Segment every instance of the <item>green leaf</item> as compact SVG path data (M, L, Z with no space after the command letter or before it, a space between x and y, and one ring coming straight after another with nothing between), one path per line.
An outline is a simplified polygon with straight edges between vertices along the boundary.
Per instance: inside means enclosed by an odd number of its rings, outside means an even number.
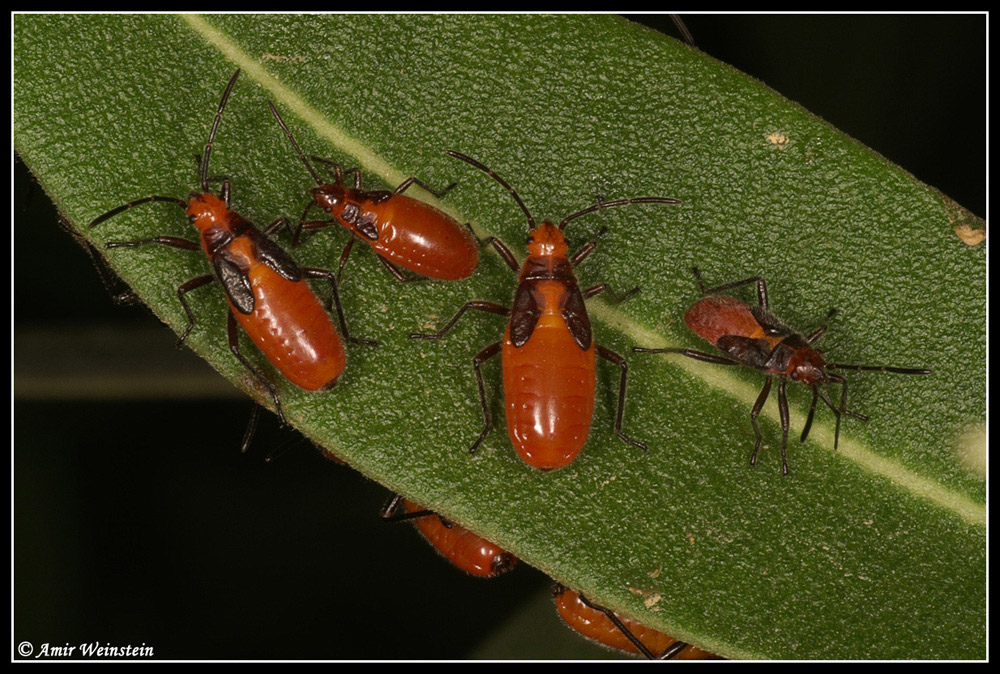
M631 358L626 431L650 445L646 454L620 442L611 432L619 370L599 363L596 411L587 447L571 467L545 474L520 462L502 428L495 429L474 458L465 451L482 426L470 359L502 333L501 317L473 316L440 343L414 343L406 334L439 326L470 298L508 304L515 284L509 270L489 251L474 277L458 283L396 284L364 250L347 267L342 295L355 334L380 340L378 349L351 348L347 371L335 390L317 395L279 384L289 421L368 476L502 544L536 567L612 609L730 658L981 658L985 656L985 246L963 243L955 227L982 229L983 223L955 203L756 81L675 41L610 16L185 16L18 16L14 17L14 147L58 206L79 228L114 206L150 194L184 195L196 188L194 156L202 150L223 85L236 66L243 68L213 148L212 171L232 178L234 208L258 224L301 213L310 181L265 107L273 99L307 151L362 168L366 188L394 186L412 174L432 185L458 184L439 206L519 251L526 227L519 209L497 183L442 154L454 148L483 160L514 185L537 218L557 218L604 198L658 195L679 197L681 206L637 205L586 216L566 230L575 248L606 224L610 231L580 271L581 283L644 288L640 298L614 308L596 299L589 305L597 342ZM777 410L772 399L761 414L766 445L755 470L746 465L754 438L747 415L763 382L759 374L675 357L630 355L631 346L708 348L687 330L681 317L698 293L689 269L696 264L713 285L757 274L767 278L772 310L805 333L832 307L839 309L822 346L833 361L934 368L930 377L850 372L852 409L872 417L868 425L847 419L835 454L831 414L821 409L807 444L790 443L791 476L779 475ZM210 268L198 254L151 249L111 251L110 263L178 333L186 324L175 287ZM226 345L223 295L207 288L190 296L199 324L187 343L225 376L261 397ZM94 242L192 233L175 205L141 205L85 234ZM306 265L333 266L346 239L326 231L294 253ZM484 367L494 418L503 419L498 363ZM809 405L807 391L791 390L793 441Z

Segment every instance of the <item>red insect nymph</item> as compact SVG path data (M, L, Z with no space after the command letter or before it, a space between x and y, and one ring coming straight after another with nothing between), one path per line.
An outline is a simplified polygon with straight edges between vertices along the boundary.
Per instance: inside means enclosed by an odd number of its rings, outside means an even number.
M652 349L636 347L632 351L651 353L678 353L694 359L725 365L745 365L766 373L765 384L750 414L756 440L750 463L755 465L762 438L756 419L769 395L773 378L778 377L778 401L782 430L782 473L787 474L787 439L789 428L789 411L785 388L788 380L800 382L812 388L813 398L801 437L802 442L808 437L818 400L822 400L836 416L835 450L839 442L839 429L842 416L846 415L867 421L867 417L847 410L847 381L829 370L879 371L913 375L931 374L931 370L893 367L829 363L813 345L827 330L827 320L834 314L832 310L822 324L806 337L796 333L770 313L765 280L757 276L706 289L698 270L693 269L703 297L685 313L685 322L694 333L712 344L721 351L721 355L708 354L696 350L676 348ZM758 305L752 306L720 293L748 285L756 285ZM836 407L822 389L830 384L839 384L841 388L840 402Z

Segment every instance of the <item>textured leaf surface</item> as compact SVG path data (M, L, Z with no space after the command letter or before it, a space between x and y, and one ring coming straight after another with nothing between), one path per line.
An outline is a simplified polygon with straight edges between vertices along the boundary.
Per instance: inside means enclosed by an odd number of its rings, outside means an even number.
M698 293L689 269L697 264L712 284L759 274L768 279L773 310L790 324L809 332L831 306L839 311L822 346L832 360L931 367L936 373L923 379L863 372L851 376L851 407L872 417L870 425L846 421L836 455L830 414L820 414L808 444L791 446L792 476L778 472L776 407L765 406L762 427L769 443L756 470L746 466L753 435L747 415L762 381L760 375L666 356L632 356L627 430L650 445L648 455L622 444L611 432L618 370L599 364L597 406L589 443L575 464L543 474L518 461L502 428L492 433L475 459L464 451L481 426L470 358L501 334L501 317L474 316L441 343L413 343L405 335L441 325L468 298L507 303L515 286L509 270L490 252L473 278L457 283L395 284L366 250L350 261L342 294L356 334L380 339L379 349L352 348L347 372L335 390L321 395L281 387L286 412L297 427L371 477L503 544L540 569L610 607L729 657L983 657L985 653L985 481L974 469L985 453L985 245L969 246L955 234L955 225L984 226L971 214L769 89L694 50L613 17L168 17L19 16L15 18L15 147L63 212L80 227L113 206L150 194L184 195L196 188L194 154L201 152L223 84L237 66L243 68L213 150L212 171L232 177L235 208L258 224L300 213L310 181L265 108L274 99L307 150L361 168L368 188L394 186L412 174L435 186L458 182L441 207L519 250L525 233L523 217L508 195L485 176L442 155L450 147L482 159L512 183L538 218L559 217L602 198L659 195L681 198L680 207L635 206L586 217L567 229L577 247L605 224L610 232L580 271L582 284L642 285L642 296L615 309L595 299L590 305L597 341L624 354L634 345L703 347L680 319ZM177 332L186 324L174 288L209 267L199 254L151 249L113 252L111 263ZM226 348L223 296L208 288L191 297L199 323L188 343L224 374L246 388L253 386ZM149 204L105 223L88 235L95 241L193 233L176 207ZM324 232L294 254L303 263L330 267L344 245L343 233ZM502 419L498 363L485 367L495 416ZM809 396L793 392L792 429L801 428Z

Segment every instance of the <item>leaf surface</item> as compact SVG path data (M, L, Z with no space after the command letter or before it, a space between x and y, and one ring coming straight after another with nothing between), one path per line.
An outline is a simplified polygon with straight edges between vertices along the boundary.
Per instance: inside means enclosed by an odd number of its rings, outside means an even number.
M380 340L378 349L351 348L347 373L333 391L314 395L279 384L289 421L367 475L490 538L591 599L721 655L746 658L980 658L985 656L985 482L978 468L985 458L986 249L956 237L955 226L984 224L944 196L754 80L676 41L609 16L18 16L14 20L14 146L60 209L79 228L118 204L155 193L183 197L197 188L194 158L203 148L223 86L236 67L243 68L213 147L212 171L232 178L234 209L262 226L282 215L298 219L311 182L265 106L274 100L306 151L361 168L366 188L392 188L411 175L436 186L458 183L443 201L428 200L524 255L525 218L508 194L488 177L442 154L452 148L483 160L513 185L538 219L564 217L601 199L661 195L682 199L681 206L636 205L588 215L566 229L574 249L606 225L609 231L579 273L581 284L644 289L638 298L619 306L588 302L597 342L630 357L626 432L650 445L645 454L613 436L618 368L599 362L596 410L588 444L575 464L546 474L519 461L503 428L496 428L474 458L465 451L482 427L471 357L502 334L501 316L470 316L443 342L413 342L406 335L439 327L471 298L509 304L516 283L506 266L489 251L472 278L456 283L397 284L366 250L355 249L341 291L354 334ZM693 265L714 285L758 274L767 278L772 310L807 334L832 306L839 310L821 346L831 361L933 368L932 377L850 372L850 408L872 417L869 425L846 419L836 454L830 411L820 409L808 443L797 443L810 396L792 384L791 476L779 475L777 410L772 399L761 414L766 445L755 470L746 465L754 437L747 415L764 380L758 373L668 356L631 355L631 346L711 348L687 331L681 316L698 295ZM178 333L187 324L175 288L210 267L199 253L151 248L110 251L109 262ZM215 288L191 293L198 324L187 343L229 379L261 396L226 346L224 296ZM156 235L195 236L176 205L142 205L85 233L95 243ZM334 267L346 236L328 229L294 252L300 264ZM494 418L504 419L497 361L484 367ZM250 360L278 377L247 344Z

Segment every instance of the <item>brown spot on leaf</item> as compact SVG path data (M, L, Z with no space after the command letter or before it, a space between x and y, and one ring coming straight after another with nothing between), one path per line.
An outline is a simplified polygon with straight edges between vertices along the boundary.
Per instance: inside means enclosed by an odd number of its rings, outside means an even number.
M782 133L778 132L772 132L766 136L767 141L777 146L782 148L786 146L789 142L789 138Z
M956 234L966 245L975 246L986 240L986 230L983 228L974 228L968 224L954 225L954 230Z

